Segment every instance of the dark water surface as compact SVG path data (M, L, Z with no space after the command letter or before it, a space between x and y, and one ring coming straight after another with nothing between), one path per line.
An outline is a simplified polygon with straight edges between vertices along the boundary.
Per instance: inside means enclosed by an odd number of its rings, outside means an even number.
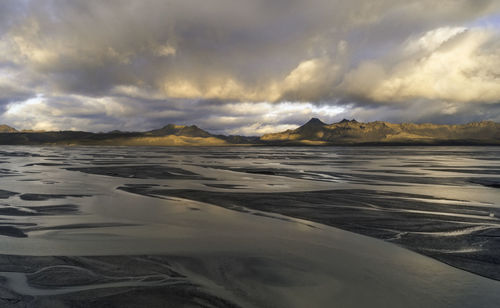
M497 307L500 302L500 188L500 147L240 147L236 148L56 147L31 147L13 146L0 148L0 277L0 307L342 307Z

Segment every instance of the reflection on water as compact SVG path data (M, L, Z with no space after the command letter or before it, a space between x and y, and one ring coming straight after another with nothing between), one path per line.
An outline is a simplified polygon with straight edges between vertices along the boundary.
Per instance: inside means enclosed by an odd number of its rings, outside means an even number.
M329 307L333 301L340 306L421 306L427 304L446 307L486 305L500 301L500 283L468 273L388 243L392 242L465 270L500 280L500 222L500 190L500 149L493 147L465 147L307 148L257 147L247 148L3 147L0 153L0 254L42 256L149 255L169 256L168 267L188 278L157 281L142 280L148 273L130 280L95 281L90 284L48 291L42 287L31 287L23 271L0 274L8 279L7 287L20 294L35 295L54 295L99 288L134 286L155 286L187 281L205 287L213 294L242 306ZM386 242L339 230L334 227L382 239ZM51 268L39 264L36 270ZM0 263L0 270L4 270L7 263Z

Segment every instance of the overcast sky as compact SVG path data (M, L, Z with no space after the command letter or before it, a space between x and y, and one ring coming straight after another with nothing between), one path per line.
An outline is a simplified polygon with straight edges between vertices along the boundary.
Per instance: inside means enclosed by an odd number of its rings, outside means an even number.
M253 135L293 128L314 116L330 123L346 118L367 121L458 123L486 120L500 121L500 0L348 0L106 0L0 0L0 122L22 129L110 131L115 130L147 130L169 124L195 124L212 132Z

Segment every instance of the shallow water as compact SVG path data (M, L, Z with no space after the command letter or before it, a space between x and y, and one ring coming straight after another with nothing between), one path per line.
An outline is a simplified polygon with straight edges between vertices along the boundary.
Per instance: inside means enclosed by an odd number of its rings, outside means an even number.
M170 265L192 283L202 286L214 294L242 306L317 307L402 306L462 307L492 306L500 301L500 283L478 275L497 279L500 250L500 191L500 147L384 147L378 148L358 147L276 148L270 147L234 148L24 147L2 147L0 154L0 254L42 256L159 255L171 256ZM139 286L143 283L136 279L46 290L42 287L29 285L23 272L6 273L7 287L22 295L50 295L115 286ZM412 252L397 246L404 246L420 253Z

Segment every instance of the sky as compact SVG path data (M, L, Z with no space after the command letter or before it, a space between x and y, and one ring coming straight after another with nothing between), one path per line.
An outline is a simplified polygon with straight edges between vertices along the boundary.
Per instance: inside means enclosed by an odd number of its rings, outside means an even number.
M20 129L108 131L112 130L141 131L158 128L170 123L189 125L194 124L213 133L257 135L298 127L312 117L317 117L328 123L354 118L359 121L377 121L455 124L486 120L500 122L500 0L349 0L106 0L0 0L0 122Z

